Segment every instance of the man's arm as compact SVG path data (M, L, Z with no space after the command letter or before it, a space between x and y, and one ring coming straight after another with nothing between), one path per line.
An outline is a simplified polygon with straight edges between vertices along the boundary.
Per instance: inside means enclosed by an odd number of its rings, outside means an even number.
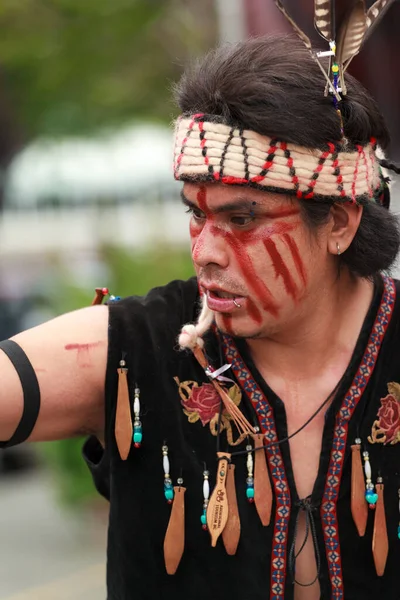
M104 388L107 356L108 336L108 308L104 306L95 306L66 314L39 326L23 332L12 338L24 351L32 365L39 383L41 398L40 412L29 441L39 441L60 439L83 433L102 433L104 428ZM23 404L23 395L21 383L15 368L5 353L0 350L0 441L8 441L13 434L22 416Z

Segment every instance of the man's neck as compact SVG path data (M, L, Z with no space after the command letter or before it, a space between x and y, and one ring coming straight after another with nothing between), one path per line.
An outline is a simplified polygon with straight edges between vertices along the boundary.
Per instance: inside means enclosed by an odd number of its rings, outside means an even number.
M301 314L296 316L296 321L288 323L282 330L268 337L248 340L248 347L257 366L261 372L274 373L289 380L298 379L302 380L312 378L326 367L333 371L337 369L339 378L343 373L343 364L348 364L373 297L373 283L360 278L353 277L346 273L342 273L339 278L310 296L304 302Z

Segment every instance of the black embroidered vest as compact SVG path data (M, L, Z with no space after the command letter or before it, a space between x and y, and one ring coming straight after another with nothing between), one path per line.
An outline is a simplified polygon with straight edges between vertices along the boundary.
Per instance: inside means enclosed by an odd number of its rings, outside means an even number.
M293 577L288 566L288 557L295 533L296 516L301 507L295 488L288 443L273 445L267 450L267 460L274 496L271 524L263 528L255 508L246 497L246 455L235 457L237 494L241 524L241 536L236 556L228 556L220 539L215 549L210 547L209 534L201 527L203 471L206 463L212 488L216 470L216 405L209 391L207 378L192 355L177 349L176 339L182 324L195 321L198 297L196 280L185 281L152 290L145 298L128 298L110 306L109 353L106 381L106 450L104 457L92 440L86 447L87 458L99 491L110 498L110 514L107 579L109 600L170 600L180 597L190 600L209 598L256 600L288 600L293 598ZM400 542L399 535L400 443L396 442L400 427L400 402L387 391L387 383L400 381L400 306L395 294L400 284L390 279L377 281L374 299L367 315L350 364L334 400L326 414L318 476L309 501L313 512L317 550L321 562L319 578L322 599L374 599L397 600L400 596ZM226 336L219 342L211 332L206 339L206 353L216 368L224 361L233 365L228 374L241 388L241 408L249 419L256 418L267 443L286 438L287 432L284 405L263 380L252 362L244 343ZM358 535L350 510L351 446L358 436L369 453L374 484L379 474L383 480L389 551L384 576L376 576L372 553L373 511L369 511L367 529L363 538ZM163 555L163 543L171 509L164 496L164 476L161 447L167 441L173 482L182 476L186 488L185 507L185 550L177 573L172 576L166 574ZM126 359L132 402L135 385L141 389L142 448L132 448L126 462L119 458L114 433L117 387L117 369L123 353ZM223 450L228 450L227 434L236 437L228 422L222 436ZM369 443L373 427L381 433ZM377 443L386 436L387 443Z

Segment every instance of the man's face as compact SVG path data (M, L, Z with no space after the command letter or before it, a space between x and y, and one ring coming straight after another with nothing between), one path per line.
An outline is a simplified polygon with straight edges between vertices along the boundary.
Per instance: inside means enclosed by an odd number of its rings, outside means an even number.
M185 183L181 197L191 213L190 230L192 246L192 256L201 291L206 294L208 306L215 312L216 326L225 332L244 337L262 337L278 331L304 315L306 302L318 290L324 271L327 267L327 253L323 238L313 236L301 219L299 200L289 198L281 194L273 194L244 187L216 184L201 185Z

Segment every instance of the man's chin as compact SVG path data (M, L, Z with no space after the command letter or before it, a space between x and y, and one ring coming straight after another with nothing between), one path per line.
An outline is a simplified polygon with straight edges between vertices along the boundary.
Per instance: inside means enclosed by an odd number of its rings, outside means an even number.
M215 323L218 329L224 333L240 338L253 339L257 339L264 336L264 332L261 326L256 324L248 318L244 318L237 316L228 315L220 313L215 313Z

